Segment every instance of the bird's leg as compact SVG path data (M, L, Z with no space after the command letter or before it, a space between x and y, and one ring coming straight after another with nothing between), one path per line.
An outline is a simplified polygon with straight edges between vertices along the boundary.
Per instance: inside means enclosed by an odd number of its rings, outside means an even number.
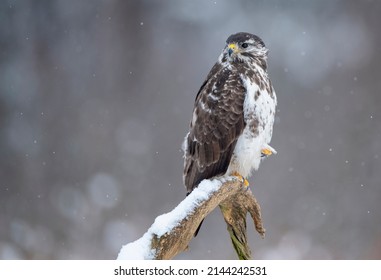
M234 172L230 175L237 177L242 183L243 181L244 186L247 187L249 186L249 184L248 180L243 177L242 175L235 171L236 172Z

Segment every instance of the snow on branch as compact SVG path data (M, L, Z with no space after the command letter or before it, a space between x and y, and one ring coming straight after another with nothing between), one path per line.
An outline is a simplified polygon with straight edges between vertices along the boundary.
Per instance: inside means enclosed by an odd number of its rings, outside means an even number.
M214 209L219 205L224 218L235 250L240 259L251 259L251 252L247 243L246 226L246 216L248 212L253 219L256 230L263 238L265 230L262 225L260 207L251 191L244 186L236 177L219 177L211 180L204 180L176 207L171 212L158 216L154 222L144 235L139 239L123 246L119 253L118 258L120 260L134 259L135 260L170 259L186 249L201 221Z

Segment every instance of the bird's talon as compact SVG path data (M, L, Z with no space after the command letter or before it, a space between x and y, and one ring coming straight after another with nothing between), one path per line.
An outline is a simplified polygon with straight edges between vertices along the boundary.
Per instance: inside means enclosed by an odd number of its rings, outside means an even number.
M244 186L247 187L249 186L249 184L248 180L243 177L242 175L237 172L233 172L232 175L233 176L237 177L240 182L243 183Z
M249 183L247 179L244 179L244 183L243 181L245 187L248 187L249 185Z

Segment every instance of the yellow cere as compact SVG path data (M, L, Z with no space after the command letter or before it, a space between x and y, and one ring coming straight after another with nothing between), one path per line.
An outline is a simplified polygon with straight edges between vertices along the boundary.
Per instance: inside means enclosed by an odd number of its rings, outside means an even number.
M236 44L232 43L233 44L229 44L228 47L229 48L233 50L235 53L237 50L238 49Z

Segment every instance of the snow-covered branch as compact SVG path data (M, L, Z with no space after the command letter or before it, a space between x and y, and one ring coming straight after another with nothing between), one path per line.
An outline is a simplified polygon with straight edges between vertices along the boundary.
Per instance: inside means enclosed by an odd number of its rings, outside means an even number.
M251 259L251 253L247 243L246 228L246 215L249 212L254 221L255 227L258 233L264 236L264 229L262 225L260 207L251 191L244 186L236 177L220 177L212 180L204 180L175 208L171 212L158 216L152 225L143 236L139 239L123 246L118 256L118 260L133 259L170 259L186 249L201 221L214 209L219 205L224 218L235 249L240 259Z

